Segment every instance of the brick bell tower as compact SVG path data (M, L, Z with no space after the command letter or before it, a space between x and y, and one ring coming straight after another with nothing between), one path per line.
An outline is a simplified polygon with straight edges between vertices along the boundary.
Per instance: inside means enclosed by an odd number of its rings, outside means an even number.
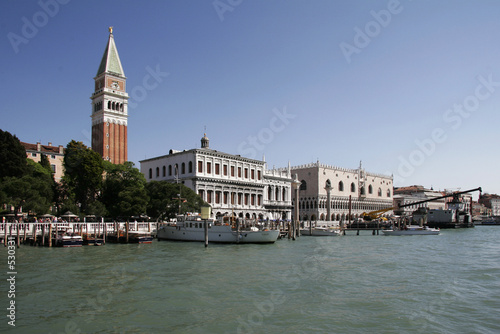
M113 27L109 27L109 39L96 76L95 77L95 90L91 97L92 103L92 149L97 152L106 160L116 164L120 164L128 160L127 149L127 133L128 101L129 97L126 91L126 79L116 47L113 34Z

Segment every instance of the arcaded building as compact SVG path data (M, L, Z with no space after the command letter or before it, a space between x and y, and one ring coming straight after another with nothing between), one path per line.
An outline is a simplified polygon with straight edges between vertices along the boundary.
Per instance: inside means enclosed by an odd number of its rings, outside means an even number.
M264 219L290 219L292 206L291 199L291 169L267 170L265 161L257 160L213 150L209 146L209 140L205 134L201 141L201 148L181 151L170 150L169 154L140 161L140 169L148 182L165 180L171 182L181 182L201 196L204 201L211 205L213 213L217 216L234 214L240 217Z
M349 169L323 164L319 162L293 167L291 169L292 176L297 175L300 182L299 195L299 210L300 220L322 220L335 221L348 220L351 212L351 220L360 217L362 213L393 207L393 177L369 172L363 169L361 163L358 169ZM393 211L388 211L383 215L390 215ZM292 199L295 203L295 195Z

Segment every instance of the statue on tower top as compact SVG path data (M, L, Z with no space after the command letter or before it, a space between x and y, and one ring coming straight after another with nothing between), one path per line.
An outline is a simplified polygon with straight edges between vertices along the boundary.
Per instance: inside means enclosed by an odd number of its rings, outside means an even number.
M113 26L111 26L107 29L109 29L109 33L112 34L113 32Z

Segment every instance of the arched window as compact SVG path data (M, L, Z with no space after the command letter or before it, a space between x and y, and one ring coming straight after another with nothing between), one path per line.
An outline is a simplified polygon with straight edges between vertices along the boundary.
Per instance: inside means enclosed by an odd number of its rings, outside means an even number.
M172 176L172 165L169 165L168 168L168 175L171 176Z
M342 181L340 181L339 184L339 191L344 191L344 185Z
M356 191L356 187L353 181L351 184L351 192L355 192Z
M381 197L382 196L382 192L381 188L378 188L378 196Z
M108 101L108 108L106 109L111 109L111 101Z
M152 170L150 167L149 172L149 179L152 179Z
M268 189L268 200L271 200L272 198L272 190L270 186Z
M190 161L188 167L189 173L192 173L193 171L193 163L194 162Z
M365 188L363 187L361 187L360 191L361 195L365 195Z
M156 177L159 177L160 173L159 171L159 167L156 167Z
M387 191L387 197L390 197L391 196L391 192L389 188Z
M286 196L286 188L283 188L282 193L282 201L285 201L287 197Z
M116 109L115 103L116 102L112 102L112 110L116 110L115 107Z
M181 173L184 174L186 173L185 168L185 163L183 162L181 166Z
M279 200L279 190L277 187L275 190L275 199L276 201Z
M371 194L373 193L373 189L372 185L369 185L368 191L370 195Z
M299 188L299 190L306 190L307 188L307 184L305 180L303 180L302 179L301 184Z
M162 176L165 177L166 175L166 166L163 166L162 169Z

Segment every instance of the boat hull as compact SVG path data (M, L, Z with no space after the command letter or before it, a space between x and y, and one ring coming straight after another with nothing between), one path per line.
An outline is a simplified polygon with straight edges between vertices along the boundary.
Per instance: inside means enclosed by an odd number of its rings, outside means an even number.
M441 234L439 229L427 228L407 228L409 229L395 230L383 230L381 231L385 234L383 235L401 236L410 235L437 235Z
M56 246L59 247L80 247L83 245L83 241L81 237L77 236L72 236L74 237L66 237L58 238L56 241Z
M279 230L264 230L252 231L243 230L238 233L230 228L232 226L221 225L223 226L211 226L208 231L208 241L215 243L274 243L277 239L279 235ZM205 235L204 228L194 228L174 226L164 226L158 229L157 238L161 240L188 241L192 241L205 242Z
M306 236L341 236L342 234L341 230L337 229L318 229L316 228L311 230L307 229L304 229L300 230L301 235Z

